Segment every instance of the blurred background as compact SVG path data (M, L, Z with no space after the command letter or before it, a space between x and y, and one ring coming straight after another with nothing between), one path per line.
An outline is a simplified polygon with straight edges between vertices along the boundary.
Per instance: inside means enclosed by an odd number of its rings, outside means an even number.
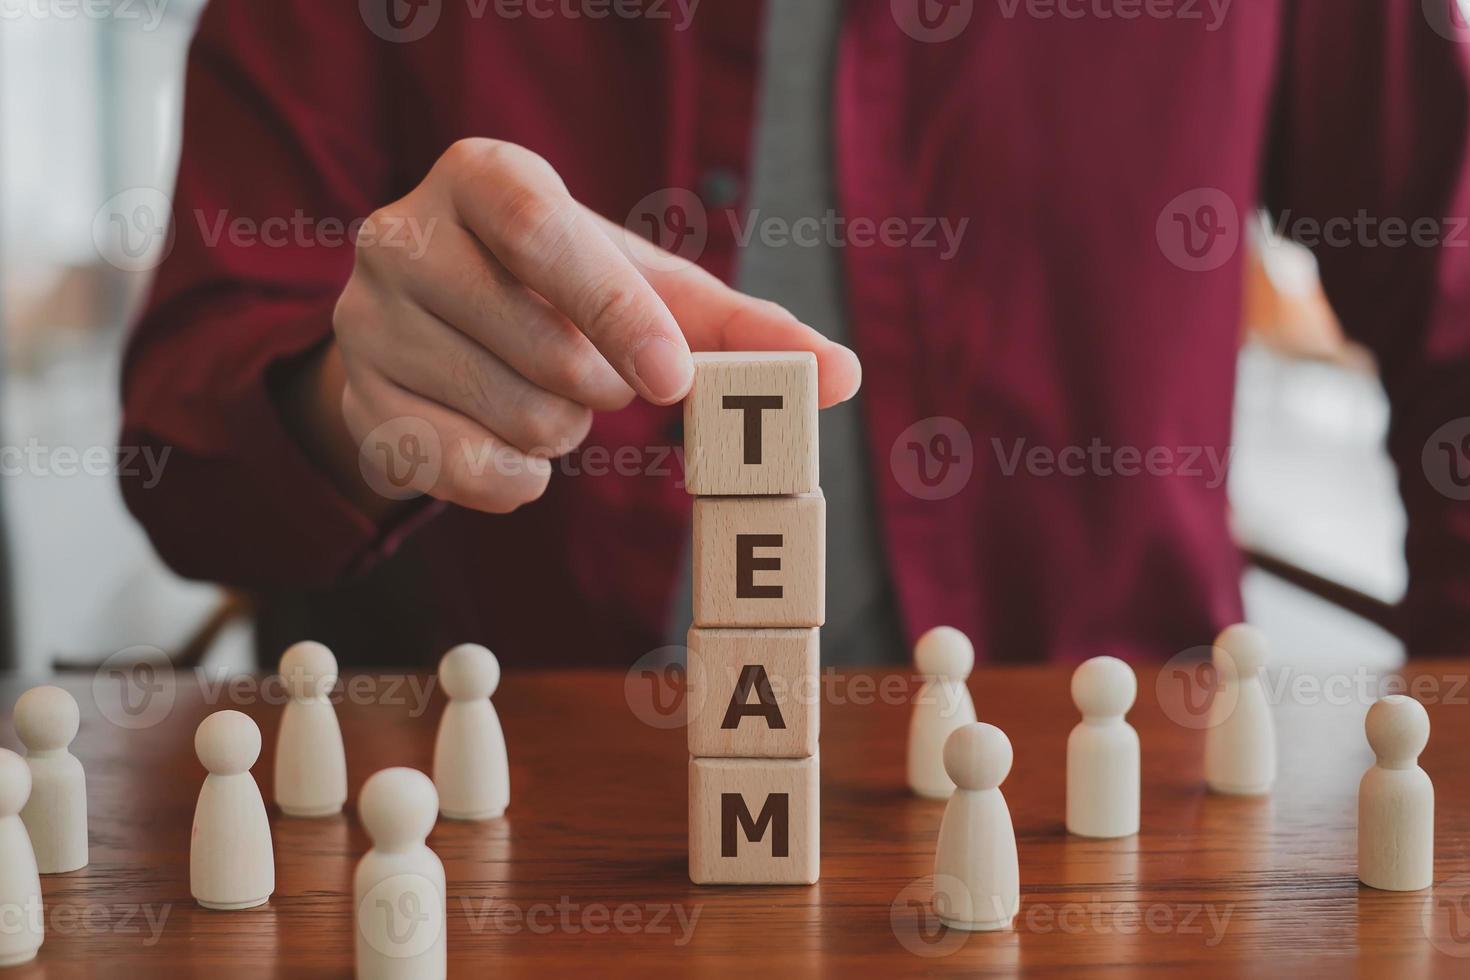
M184 58L201 0L0 0L0 332L3 336L0 484L13 636L8 655L25 671L92 664L133 645L157 647L186 660L243 668L251 664L248 604L212 586L183 582L162 566L121 502L113 471L118 422L118 368L126 328L147 286L151 256L125 246L130 239L105 226L111 198L169 192L178 149ZM1255 221L1240 355L1235 445L1230 490L1238 538L1255 560L1244 584L1249 619L1269 632L1285 659L1311 666L1355 663L1387 668L1402 659L1400 644L1377 624L1404 590L1403 520L1392 468L1383 450L1388 410L1370 358L1344 341L1321 295L1311 255L1272 236L1265 218ZM106 451L105 467L85 465ZM139 235L157 248L162 237Z

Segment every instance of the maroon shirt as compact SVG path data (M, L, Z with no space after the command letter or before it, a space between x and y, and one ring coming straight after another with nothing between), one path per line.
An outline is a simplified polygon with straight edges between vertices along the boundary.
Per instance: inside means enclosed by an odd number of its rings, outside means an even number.
M909 635L943 622L969 633L982 660L1160 658L1199 644L1240 615L1240 560L1227 527L1227 494L1189 454L1228 453L1243 277L1240 219L1262 198L1301 228L1336 218L1434 218L1448 244L1319 246L1325 285L1349 331L1377 352L1395 412L1390 440L1410 516L1405 626L1416 653L1470 649L1470 514L1426 477L1420 458L1431 433L1470 410L1470 238L1449 216L1469 214L1470 50L1416 0L1238 0L1218 22L1209 3L1176 3L1174 17L1099 17L1091 4L1062 5L1082 17L1031 16L1054 8L1025 0L929 5L940 29L970 19L952 40L923 43L898 21L904 0L848 0L835 85L838 206L845 219L899 219L915 235L932 219L969 220L957 252L854 237L843 250L852 338L863 361L872 476L897 597ZM174 447L159 486L124 479L125 496L165 559L181 573L266 591L329 590L401 546L417 556L413 605L428 626L394 635L397 660L428 660L457 640L483 640L509 662L626 663L661 642L691 508L676 475L558 475L543 499L507 517L434 507L410 527L382 529L352 509L282 428L268 388L273 371L323 343L353 256L324 219L352 220L408 192L454 139L486 135L527 145L550 159L577 197L618 222L659 188L702 189L710 203L702 264L728 278L743 217L731 222L709 173L746 170L758 68L759 3L704 0L686 31L674 3L672 18L499 17L496 5L446 0L395 9L439 20L421 40L384 40L348 0L212 0L189 59L183 152L175 198L177 238L126 360L124 443ZM1018 441L1027 448L1131 447L1165 475L1072 477L1009 462ZM647 465L678 439L676 410L640 405L599 417L582 455L636 446ZM282 246L214 236L221 214L258 223L299 213L316 226ZM915 422L956 419L957 475L933 492L921 480L942 475L932 430L902 436ZM402 609L358 602L345 612L389 631Z

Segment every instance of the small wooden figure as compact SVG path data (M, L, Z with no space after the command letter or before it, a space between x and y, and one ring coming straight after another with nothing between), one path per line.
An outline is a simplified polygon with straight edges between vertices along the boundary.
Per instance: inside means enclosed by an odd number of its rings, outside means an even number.
M74 871L87 866L89 853L86 779L82 764L68 749L79 731L79 705L69 692L54 686L41 686L25 692L17 701L14 713L15 731L27 750L26 760L31 771L32 791L21 815L30 836L40 874L56 874Z
M955 787L944 767L944 746L952 732L976 721L976 713L966 682L974 666L974 650L968 638L960 630L939 625L919 638L914 651L915 668L926 678L916 697L908 732L907 776L910 789L919 796L940 799L948 798Z
M1124 717L1135 701L1137 685L1133 670L1124 661L1107 656L1093 658L1080 665L1073 674L1071 689L1073 700L1083 717L1069 735L1067 751L1066 827L1070 833L1093 838L1125 837L1139 832L1141 801L1141 758L1138 734Z
M357 810L373 846L358 863L354 878L356 980L443 980L447 974L447 895L445 870L439 858L425 843L434 826L439 803L433 782L421 772L407 768L388 768L372 775L361 788Z
M475 821L501 817L509 803L510 793L507 751L503 732L490 697L496 692L501 674L498 661L488 648L474 644L460 644L445 654L438 667L438 679L449 700L439 725L434 751L433 777L444 818Z
M1358 877L1363 884L1382 890L1415 891L1431 887L1434 877L1434 788L1429 776L1418 764L1418 757L1427 744L1430 728L1427 712L1417 700L1403 695L1391 695L1378 700L1367 712L1364 731L1377 760L1361 779L1358 798Z
M31 773L25 759L8 750L0 748L0 908L10 911L4 929L0 929L0 967L22 964L34 959L44 940L44 909L39 875L30 839L20 815L31 791Z
M957 788L948 801L940 827L934 869L934 910L945 926L966 931L991 931L1009 928L1019 910L1020 890L1017 846L1008 806L1000 787L1012 766L1013 750L1008 738L998 727L975 722L955 730L947 740L943 752L945 768Z
M347 773L344 743L336 713L329 696L337 677L337 662L330 649L319 643L307 641L293 644L282 656L278 670L290 698L284 709L277 739L275 763L275 800L285 815L304 818L326 817L339 813L347 798Z
M1235 795L1262 795L1268 793L1276 778L1277 750L1273 717L1262 676L1269 654L1265 639L1258 630L1245 624L1237 624L1224 630L1214 644L1214 664L1219 686L1211 703L1205 742L1205 773L1207 785L1213 792Z
M195 745L197 755L209 773L198 797L191 834L190 859L190 891L202 907L217 910L242 910L265 904L274 891L275 875L273 846L268 816L260 791L250 771L261 751L261 735L254 721L239 711L225 710L209 715L196 730Z

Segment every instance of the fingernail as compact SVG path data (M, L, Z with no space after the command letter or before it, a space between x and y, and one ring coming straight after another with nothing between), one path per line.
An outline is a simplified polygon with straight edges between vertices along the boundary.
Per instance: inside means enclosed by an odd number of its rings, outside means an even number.
M692 358L688 353L662 337L653 337L646 341L634 353L634 371L651 397L660 402L667 403L682 398L688 391L692 383L693 373Z

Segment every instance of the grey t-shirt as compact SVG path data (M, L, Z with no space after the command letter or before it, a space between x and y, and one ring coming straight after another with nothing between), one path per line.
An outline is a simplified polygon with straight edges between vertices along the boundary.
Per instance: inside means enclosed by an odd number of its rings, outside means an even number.
M835 210L832 91L842 0L770 0L767 6L762 79L747 220L754 232L738 257L737 284L743 291L781 304L829 338L846 343L848 338L840 247L818 234L819 244L796 244L787 233L798 219L825 221ZM820 413L820 475L827 506L827 621L823 629L822 660L827 665L865 665L908 661L879 534L859 399ZM692 617L692 577L684 573L673 611L671 643L682 644Z

